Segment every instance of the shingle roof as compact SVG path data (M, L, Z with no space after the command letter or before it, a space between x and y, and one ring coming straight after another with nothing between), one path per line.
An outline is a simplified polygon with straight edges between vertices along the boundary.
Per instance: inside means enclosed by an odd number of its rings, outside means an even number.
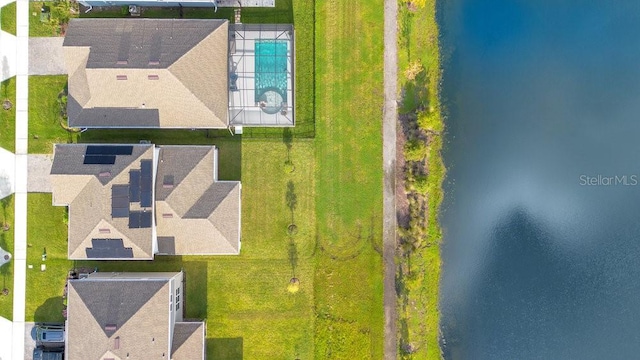
M69 103L68 107L69 125L77 127L143 127L222 128L228 126L228 20L199 19L71 19L64 42L65 54L69 76ZM111 113L103 108L120 108L120 113Z
M55 205L69 205L69 224L68 255L70 259L103 258L127 257L130 253L135 258L151 259L153 255L153 236L151 227L130 227L129 213L137 211L149 212L153 220L153 206L142 207L142 203L131 200L127 185L130 181L130 172L139 170L144 162L152 162L154 157L154 145L125 145L131 148L131 155L116 155L113 164L85 164L87 150L94 145L76 144L56 144L54 151L54 158L51 171L51 180L53 192L53 201ZM124 217L117 217L114 213L114 207L123 207L127 209ZM113 192L118 189L124 190L123 199ZM112 148L119 145L101 145ZM105 245L109 245L105 251L101 250ZM106 242L101 239L114 239Z
M199 254L237 254L240 249L240 218L241 184L236 181L217 181L214 177L216 148L207 146L162 146L160 150L156 184L157 235L163 240L159 242L160 251L168 253L172 250L176 255Z
M204 323L200 322L183 322L181 323L176 323L174 329L172 347L172 360L195 360L204 358Z
M109 353L109 357L114 355L124 360L128 354L131 359L155 358L161 359L162 355L170 351L169 334L169 308L170 284L168 279L126 280L93 279L89 278L69 281L68 302L68 335L67 352L70 359L100 359ZM115 346L116 337L119 344Z

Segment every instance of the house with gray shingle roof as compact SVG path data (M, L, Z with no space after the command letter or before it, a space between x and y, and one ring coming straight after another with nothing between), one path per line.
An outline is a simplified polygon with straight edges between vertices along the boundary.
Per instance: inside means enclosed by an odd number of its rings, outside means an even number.
M186 322L183 317L184 303L183 273L105 273L95 272L82 279L69 280L66 331L66 359L157 359L190 360L205 359L206 355L205 347L206 329L204 322Z
M54 148L54 158L50 176L53 190L53 206L68 206L68 257L74 260L85 259L108 260L151 260L155 254L180 255L219 255L238 254L241 246L241 183L237 181L222 181L217 178L218 152L215 146L155 146L151 144L123 145L87 144L57 144Z
M63 42L64 56L68 74L68 97L67 110L69 126L79 128L167 128L208 129L249 126L294 126L294 67L293 26L284 24L259 24L255 25L231 24L226 20L212 19L71 19Z

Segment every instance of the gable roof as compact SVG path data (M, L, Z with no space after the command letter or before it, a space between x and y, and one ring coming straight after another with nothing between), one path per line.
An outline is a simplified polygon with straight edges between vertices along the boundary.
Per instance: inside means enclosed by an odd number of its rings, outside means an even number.
M218 181L216 177L216 168L217 150L210 146L162 146L158 155L158 164L156 194L157 228L159 251L163 253L187 255L188 254L238 254L240 249L240 216L241 184L237 181Z
M156 127L179 128L222 128L228 125L228 20L199 19L71 19L64 41L65 58L69 75L69 92L68 107L69 125L76 127ZM119 109L115 113L109 109Z
M69 281L67 317L68 317L67 351L69 359L100 359L106 357L125 359L128 355L131 359L146 358L166 358L170 349L170 313L168 304L171 290L170 281L172 273L165 278L130 279L88 278Z
M72 259L80 259L95 258L99 259L130 258L151 259L153 255L153 207L152 198L154 149L153 145L108 145L56 144L54 150L54 158L51 171L51 179L54 205L69 205L69 218L68 257ZM143 167L149 177L140 177ZM122 152L117 155L104 154Z
M172 346L172 360L191 360L204 359L204 347L205 327L203 322L182 322L175 324L174 328Z

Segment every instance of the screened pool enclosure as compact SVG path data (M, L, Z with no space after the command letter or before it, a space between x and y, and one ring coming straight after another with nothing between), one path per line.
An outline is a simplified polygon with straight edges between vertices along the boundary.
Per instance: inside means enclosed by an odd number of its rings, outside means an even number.
M230 126L294 126L294 48L293 25L232 24L229 29L229 106Z

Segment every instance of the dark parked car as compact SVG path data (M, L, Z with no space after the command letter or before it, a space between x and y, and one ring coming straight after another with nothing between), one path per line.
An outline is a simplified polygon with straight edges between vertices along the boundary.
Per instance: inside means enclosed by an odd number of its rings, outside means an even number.
M33 360L63 360L64 356L64 353L62 349L53 349L39 348L35 348L34 351L33 356Z
M64 348L65 342L64 325L58 324L40 324L36 326L36 346L40 347L51 348Z

